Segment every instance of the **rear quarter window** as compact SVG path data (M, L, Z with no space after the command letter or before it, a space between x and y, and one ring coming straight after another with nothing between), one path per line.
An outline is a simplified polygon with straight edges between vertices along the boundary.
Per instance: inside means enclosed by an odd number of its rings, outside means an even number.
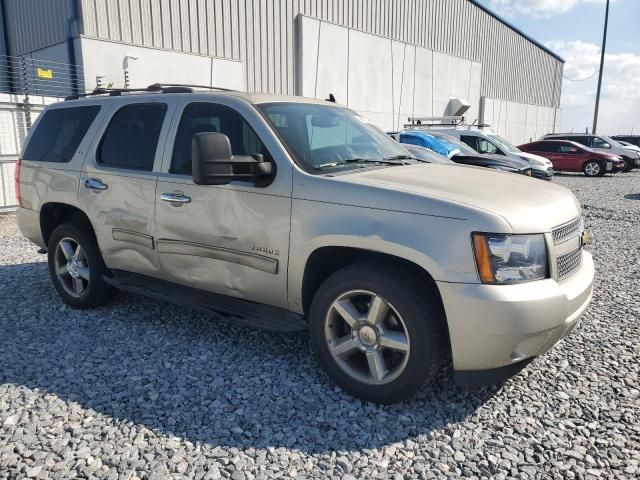
M77 149L100 110L100 106L78 106L80 107L58 108L45 111L27 145L23 155L23 160L62 163L69 162L73 157Z

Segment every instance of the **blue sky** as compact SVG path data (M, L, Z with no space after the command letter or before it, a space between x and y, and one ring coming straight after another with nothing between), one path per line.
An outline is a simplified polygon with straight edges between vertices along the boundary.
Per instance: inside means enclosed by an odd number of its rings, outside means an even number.
M585 127L591 127L597 81L597 75L585 81L571 81L567 79L584 79L598 71L605 7L605 0L479 0L484 4L535 39L549 47L566 60L564 74L562 102L562 131L584 131ZM611 0L609 25L598 132L610 134L634 132L640 134L640 0Z

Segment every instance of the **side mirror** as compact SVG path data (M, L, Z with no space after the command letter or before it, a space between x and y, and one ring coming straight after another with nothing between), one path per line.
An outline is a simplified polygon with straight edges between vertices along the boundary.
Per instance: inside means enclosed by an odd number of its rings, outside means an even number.
M272 175L274 166L269 162L265 162L261 154L242 156L232 154L229 138L224 134L212 132L204 132L194 135L192 142L192 175L194 183L200 185L223 185L235 180L255 181L257 183Z

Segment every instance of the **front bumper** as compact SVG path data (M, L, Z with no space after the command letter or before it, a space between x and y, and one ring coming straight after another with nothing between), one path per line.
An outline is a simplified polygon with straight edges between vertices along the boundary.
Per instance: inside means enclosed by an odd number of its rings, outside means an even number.
M582 267L570 277L560 282L550 279L514 285L490 285L438 282L448 322L454 369L458 376L471 374L475 371L479 376L489 370L501 369L509 372L509 367L544 353L569 334L591 301L594 272L593 260L590 253L583 251Z
M616 173L623 171L625 169L626 165L624 161L620 161L620 162L612 162L612 166L611 170L607 169L607 172ZM607 164L611 163L607 161Z
M546 180L551 180L554 174L554 170L552 168L532 166L532 176L535 178Z

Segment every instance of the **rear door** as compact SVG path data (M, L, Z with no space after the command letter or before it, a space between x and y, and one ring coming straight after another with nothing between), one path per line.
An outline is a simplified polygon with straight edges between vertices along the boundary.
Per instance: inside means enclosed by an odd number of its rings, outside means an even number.
M171 101L158 94L158 98L133 99L128 97L112 106L109 119L103 126L84 163L79 189L79 201L93 224L105 263L109 268L160 277L160 271L155 242L155 199L157 179L162 160L162 147L166 138L170 118L175 108Z
M569 144L565 145L559 144L559 152L558 156L561 162L562 168L558 167L560 169L567 171L582 171L582 167L585 160L585 151L578 147Z

